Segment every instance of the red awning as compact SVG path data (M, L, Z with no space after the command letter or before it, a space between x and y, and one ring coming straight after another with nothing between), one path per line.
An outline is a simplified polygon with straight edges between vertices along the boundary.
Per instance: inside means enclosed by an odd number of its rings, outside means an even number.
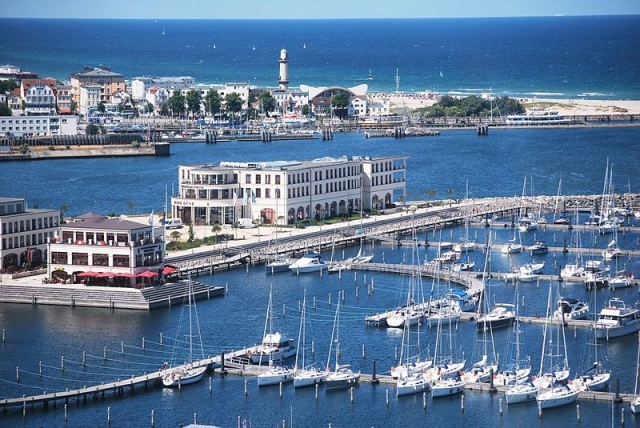
M95 277L100 274L99 273L91 271L85 271L87 272L82 272L76 275L79 277Z
M162 271L163 275L167 275L175 273L178 269L172 266L165 266Z
M117 273L113 276L116 276L130 278L135 278L136 276L135 274L127 273Z
M116 275L112 272L104 272L96 275L97 278L110 278L115 276Z
M146 271L137 275L138 277L142 277L149 278L159 275L155 272L150 271Z

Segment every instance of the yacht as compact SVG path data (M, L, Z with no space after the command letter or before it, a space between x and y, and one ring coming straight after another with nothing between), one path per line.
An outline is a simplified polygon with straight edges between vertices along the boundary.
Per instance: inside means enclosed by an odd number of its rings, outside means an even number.
M281 361L296 355L295 339L284 339L281 334L276 332L277 333L270 333L265 335L261 344L248 352L253 364L259 364L274 361Z
M640 311L635 308L627 307L621 298L613 297L608 303L600 312L599 317L594 326L596 333L596 338L601 339L609 339L637 332L640 330Z
M588 318L589 314L589 305L586 303L574 298L561 298L558 302L558 308L554 311L553 316L554 319L567 320L579 320Z
M522 252L523 248L523 245L519 243L514 239L513 239L511 240L510 240L505 244L501 247L501 253L504 254L509 254L518 253Z
M305 273L322 271L327 269L328 265L324 261L320 255L315 253L311 253L309 254L305 254L304 256L288 266L290 270L296 273Z
M527 249L531 255L544 254L548 253L548 247L545 241L539 240L537 240Z
M502 303L497 305L488 313L483 315L477 319L476 324L478 330L482 330L488 328L492 329L511 326L515 318L514 304L508 304Z

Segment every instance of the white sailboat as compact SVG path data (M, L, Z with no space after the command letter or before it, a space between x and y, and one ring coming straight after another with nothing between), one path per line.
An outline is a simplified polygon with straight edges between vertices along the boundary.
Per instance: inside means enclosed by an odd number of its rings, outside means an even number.
M288 339L279 332L273 331L272 322L272 288L270 292L264 331L262 343L249 351L252 364L260 364L270 362L281 362L288 358L292 357L296 354L295 339Z
M630 404L631 412L635 414L640 413L640 397L638 389L639 384L640 370L640 331L638 334L638 350L635 377L634 397Z
M549 346L549 354L546 353L547 337L551 307L551 297L552 291L550 287L547 309L547 321L544 328L542 354L540 368L537 378L533 380L534 385L540 388L536 400L541 410L542 409L557 407L575 402L579 393L577 389L569 388L566 384L560 383L569 377L569 371L566 355L566 343L563 324L558 325L558 329L562 334L562 339L564 351L564 366L560 368L553 365L553 359L557 356L553 354L554 348L553 338L550 339Z
M360 378L360 372L354 372L351 368L349 364L340 364L340 353L339 326L340 322L339 319L340 299L338 299L338 303L336 305L336 311L327 364L327 373L325 377L325 382L327 390L342 389L349 388L357 385ZM334 371L331 371L331 359L334 342L335 340L335 362Z
M511 379L507 378L506 384L505 399L508 404L522 403L535 400L539 391L538 387L529 382L528 377L530 370L530 365L528 361L525 367L521 367L521 361L520 324L517 320L518 316L518 310L516 305L516 323L514 323L515 347L515 357L513 361L513 370L511 373ZM520 299L517 291L516 291L516 302ZM518 284L515 289L518 290Z
M198 317L195 305L195 299L193 295L193 290L191 278L189 276L188 283L188 303L182 307L177 333L179 335L185 333L180 331L182 325L185 308L187 308L188 314L188 341L189 345L188 352L188 360L182 365L174 366L173 364L180 356L181 358L178 345L183 342L177 336L175 343L172 359L172 365L168 368L164 368L162 376L162 382L165 387L179 387L198 382L203 378L207 368L206 365L200 366L194 366L194 351L193 347L194 343L193 318L195 317L195 324L198 341L200 348L201 359L204 359L204 353Z
M275 385L288 382L293 380L294 372L288 368L282 365L285 355L283 348L279 346L281 341L275 337L280 337L279 333L273 333L272 322L273 317L271 313L272 307L272 288L271 287L267 312L267 318L265 324L265 332L263 342L252 356L257 356L260 366L265 358L268 359L268 370L261 372L257 375L258 386L262 386ZM288 342L289 348L288 352L295 352L295 348L291 348L293 341ZM267 325L269 332L267 334Z
M307 364L306 333L306 291L303 299L300 325L300 329L298 337L298 344L294 369L294 388L310 386L324 382L325 374L318 368Z
M475 250L475 240L470 240L469 237L470 210L468 196L468 180L466 186L465 209L465 237L453 246L453 251L459 253L466 253Z

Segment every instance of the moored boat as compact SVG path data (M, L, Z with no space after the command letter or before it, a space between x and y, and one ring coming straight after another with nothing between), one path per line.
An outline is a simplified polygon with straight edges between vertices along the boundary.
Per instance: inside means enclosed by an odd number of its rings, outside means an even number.
M532 255L546 254L548 251L548 247L545 241L541 240L536 240L534 244L527 248L528 252Z
M585 302L580 301L574 298L561 298L558 302L558 308L554 311L553 316L554 319L567 320L579 320L588 318L589 314L589 305Z
M596 331L596 338L601 339L608 339L634 333L640 331L640 313L639 309L627 307L624 301L619 298L615 297L608 301L608 303L600 312L598 320L595 322L594 327Z
M294 372L287 367L278 365L270 367L264 372L258 374L257 377L258 386L262 386L277 385L281 383L286 383L292 381L294 376Z
M304 256L288 266L289 269L295 273L305 273L322 271L327 269L328 265L324 261L320 255L316 253L311 253L303 255Z
M478 330L488 329L489 328L493 329L510 326L513 322L515 318L514 306L513 304L499 303L501 304L496 304L490 312L478 318L476 322L476 326Z

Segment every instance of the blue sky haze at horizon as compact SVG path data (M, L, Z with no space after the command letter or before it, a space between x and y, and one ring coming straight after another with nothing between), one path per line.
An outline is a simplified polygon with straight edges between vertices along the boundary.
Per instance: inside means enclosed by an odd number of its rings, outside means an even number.
M288 0L245 0L239 3L204 0L183 0L179 2L172 0L112 0L107 7L82 0L58 0L53 7L42 0L24 0L3 5L4 18L35 18L156 19L315 19L432 18L499 17L570 15L574 16L595 15L619 15L640 14L640 0L612 0L605 2L598 0L515 0L507 3L502 0L460 0L448 2L438 2L431 0L397 0L393 3L358 0L347 2L336 0L326 0L319 2L304 2Z

